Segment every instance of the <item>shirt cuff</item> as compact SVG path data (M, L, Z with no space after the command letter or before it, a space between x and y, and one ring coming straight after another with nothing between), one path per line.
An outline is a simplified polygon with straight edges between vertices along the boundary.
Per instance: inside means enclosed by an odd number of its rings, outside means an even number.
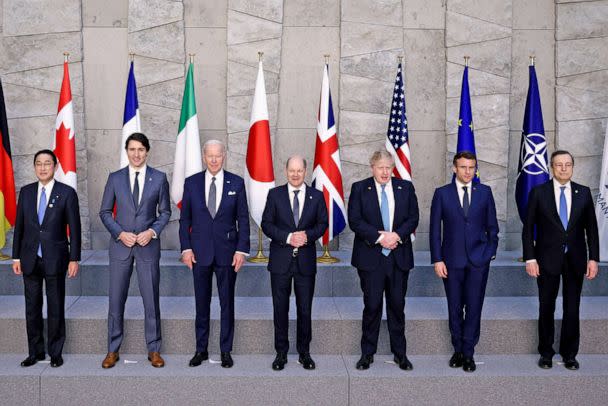
M526 264L531 263L537 263L536 259L529 259L531 260L526 260Z
M291 237L293 233L289 233L286 240L286 244L290 244Z
M13 261L14 263L19 262L20 262L20 259L13 259Z
M384 234L380 234L380 235L376 241L375 244L379 244L382 240L384 238Z
M151 228L147 229L151 231L152 231L153 235L152 239L153 237L153 239L157 239L158 237L155 231Z
M183 250L181 253L182 255L187 252L192 252L192 249L185 249L187 250Z
M251 254L245 252L239 251L234 252L237 253L244 255L246 257L247 257Z

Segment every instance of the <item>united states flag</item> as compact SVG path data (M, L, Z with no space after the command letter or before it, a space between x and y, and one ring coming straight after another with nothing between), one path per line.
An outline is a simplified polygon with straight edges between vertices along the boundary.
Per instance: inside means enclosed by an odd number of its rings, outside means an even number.
M406 113L406 107L401 63L399 62L394 88L387 134L386 145L387 151L393 155L395 162L395 167L393 171L394 176L400 179L405 179L411 181L412 176L411 169L411 162Z
M326 245L335 237L343 231L346 225L346 216L338 139L336 130L329 84L328 68L327 63L324 68L318 117L314 166L312 178L312 185L323 193L329 215L329 226L320 241L322 245Z

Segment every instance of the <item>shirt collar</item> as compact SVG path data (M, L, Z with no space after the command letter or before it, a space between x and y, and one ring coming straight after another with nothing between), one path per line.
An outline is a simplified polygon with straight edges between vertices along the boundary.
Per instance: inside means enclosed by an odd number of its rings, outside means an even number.
M129 174L130 176L134 176L135 172L139 172L141 176L140 179L143 178L146 172L147 168L147 164L145 164L141 167L136 169L134 168L130 165L128 165L129 169Z
M384 185L386 185L384 190L392 190L392 179L390 180ZM382 189L382 184L380 183L374 178L374 182L376 187L378 191L381 191Z
M206 181L210 183L211 181L212 183L212 178L215 177L216 179L216 185L218 182L221 183L223 182L224 175L224 171L222 167L215 175L212 175L207 169L205 172Z
M461 188L465 186L469 189L466 190L471 190L472 182L473 181L471 181L467 183L466 184L461 182L457 179L455 179L455 182L458 188Z
M298 188L296 188L289 183L287 183L288 189L289 194L291 195L295 190L299 190L303 192L302 195L305 193L306 188L306 184L304 183Z
M558 182L554 177L553 180L553 185L554 189L559 191L561 187L565 187L566 189L564 190L570 190L571 188L571 181L569 181L565 184L562 185L562 184Z
M45 185L43 185L39 180L38 185L38 193L44 186L45 190L45 193L48 195L51 191L52 190L55 183L55 179L53 178Z

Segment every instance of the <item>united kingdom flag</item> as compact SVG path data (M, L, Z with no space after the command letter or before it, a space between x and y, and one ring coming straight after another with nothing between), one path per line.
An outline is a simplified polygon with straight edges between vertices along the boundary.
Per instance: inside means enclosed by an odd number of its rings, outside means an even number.
M388 152L392 154L395 161L395 166L393 171L394 177L411 181L412 177L408 130L407 124L404 85L402 73L402 66L399 62L395 82L387 133L387 137L385 146Z
M317 132L312 185L323 193L329 217L329 226L321 239L321 243L325 245L343 231L346 225L346 216L338 139L336 130L329 84L328 65L326 64L324 68L318 116Z

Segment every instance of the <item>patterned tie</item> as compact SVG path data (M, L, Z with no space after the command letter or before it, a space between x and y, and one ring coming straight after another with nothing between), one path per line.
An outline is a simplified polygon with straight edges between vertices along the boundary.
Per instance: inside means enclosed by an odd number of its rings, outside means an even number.
M212 182L210 186L208 200L208 209L212 218L214 218L216 214L216 195L217 193L215 181L216 181L216 177L212 177Z
M386 231L390 231L390 215L389 208L388 199L387 195L385 191L386 183L380 186L382 187L381 194L381 212L384 230ZM386 256L390 255L391 249L382 248L382 254Z
M463 186L464 195L463 196L463 209L465 217L467 217L470 204L468 192L467 190L468 188L467 186Z
M41 194L39 203L38 212L38 216L39 224L42 225L47 205L47 199L45 191L45 190L44 186L41 190ZM42 258L42 252L41 245L39 242L38 252L37 250L37 255Z
M138 209L139 203L139 194L140 192L138 178L139 173L137 170L135 173L135 178L133 188L133 198L134 204L136 209Z
M559 211L559 214L561 222L564 228L564 230L567 230L568 226L568 216L567 203L565 193L566 186L561 186ZM564 247L564 252L568 252L568 248L566 244Z
M294 193L293 204L293 216L294 222L296 226L297 227L299 223L299 205L298 194L301 190L294 190L293 193Z

